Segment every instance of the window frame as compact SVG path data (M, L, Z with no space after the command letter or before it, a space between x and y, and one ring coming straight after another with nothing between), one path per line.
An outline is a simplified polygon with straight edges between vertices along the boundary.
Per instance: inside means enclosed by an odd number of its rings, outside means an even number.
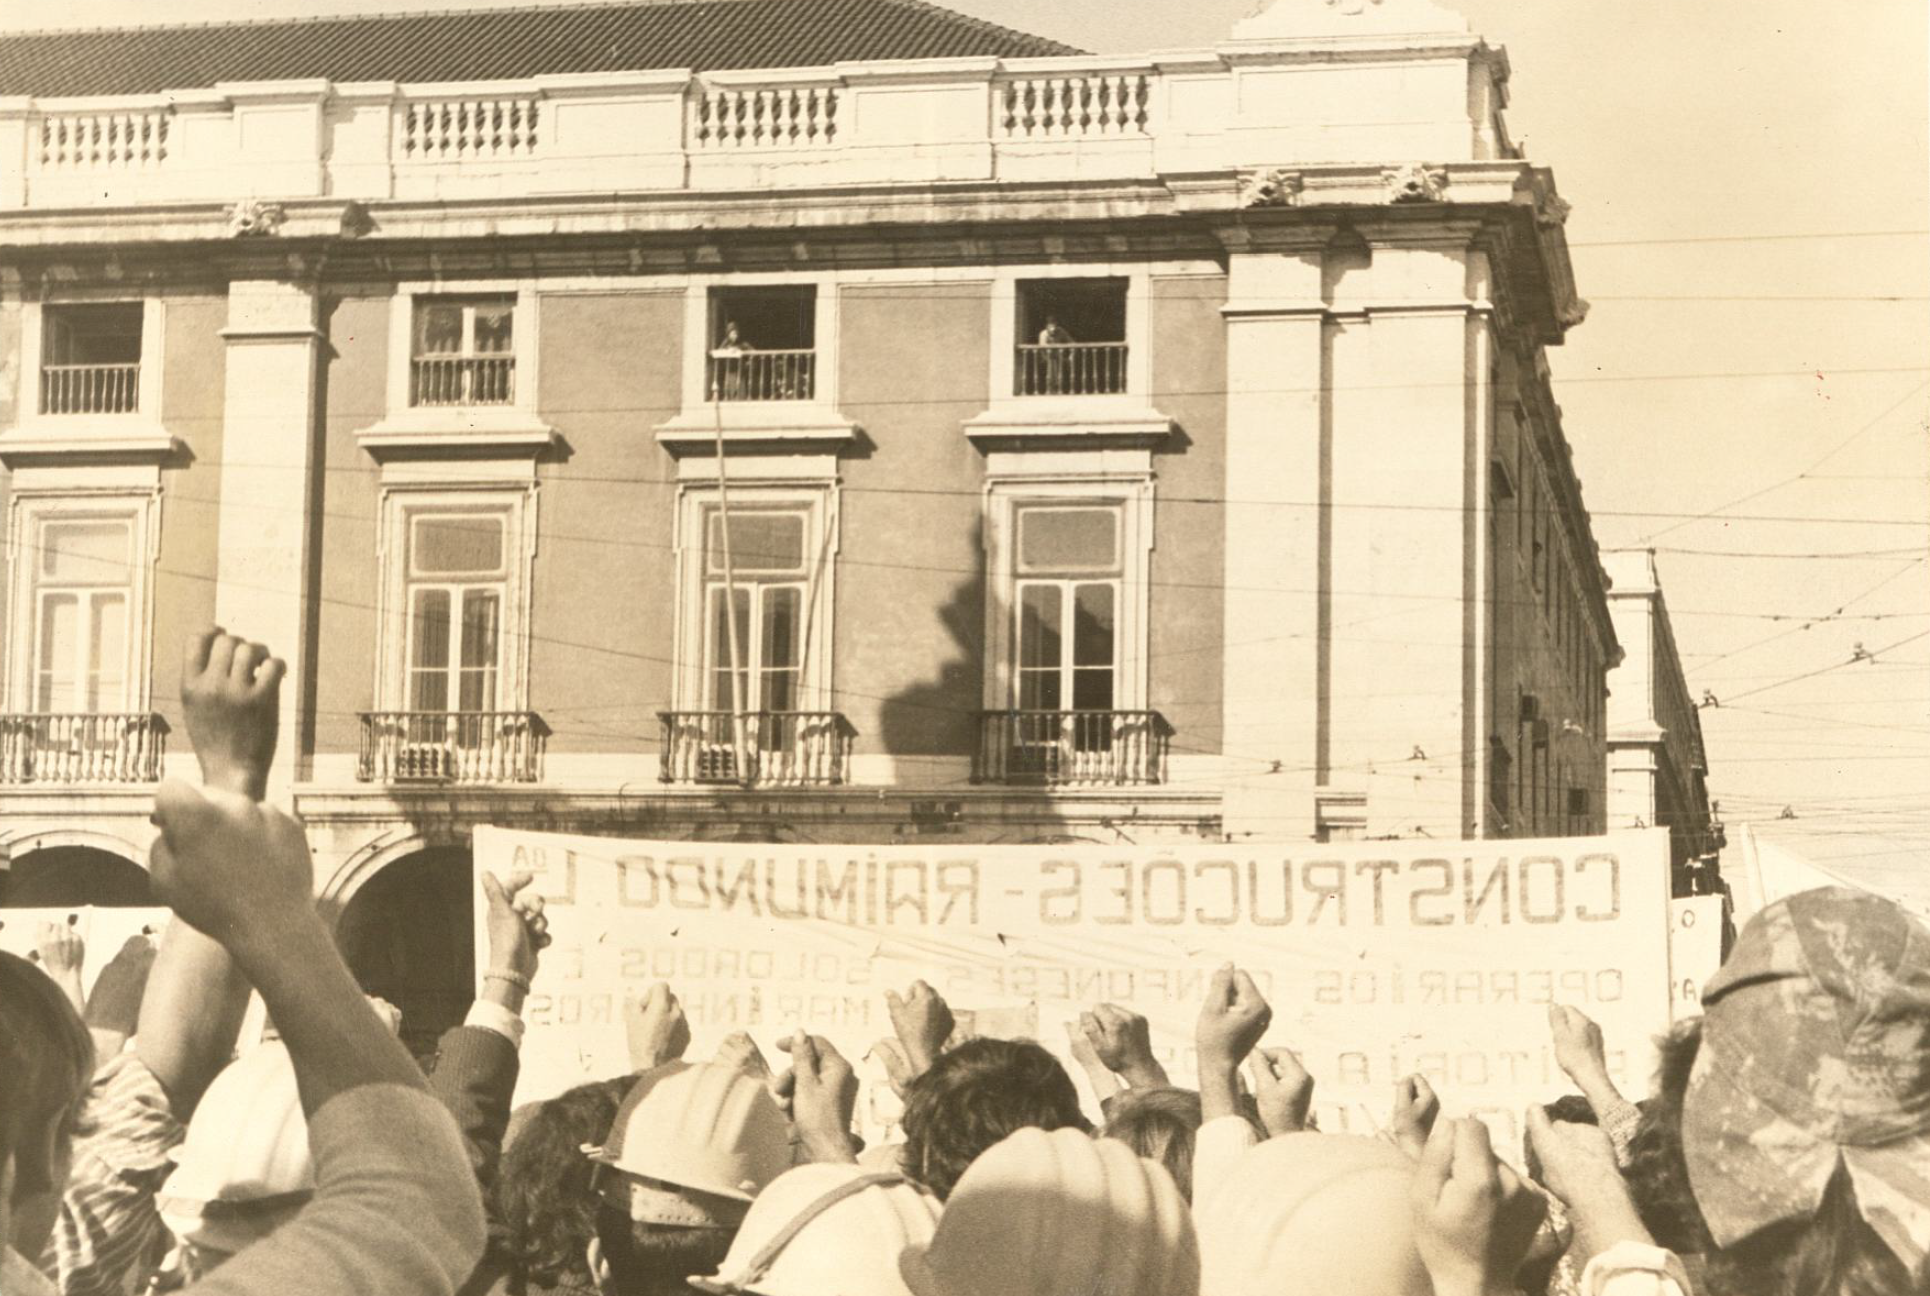
M992 406L1020 418L1026 410L1038 410L1065 401L1084 408L1126 405L1141 409L1150 405L1152 388L1151 292L1154 269L1142 263L1083 263L1075 264L1041 264L998 267L991 291L989 392ZM1082 395L1018 396L1019 285L1056 279L1122 279L1126 281L1125 306L1126 381L1123 392Z
M18 373L26 377L18 388L15 421L21 428L32 428L43 434L85 439L90 427L99 427L112 436L123 437L134 427L159 428L161 421L165 352L166 312L164 302L154 295L134 296L125 291L62 291L43 300L22 303ZM41 413L41 392L47 344L47 310L78 306L137 304L142 308L141 351L135 408L125 412L60 414Z
M814 271L759 274L703 274L690 276L685 291L681 417L672 423L709 426L712 420L720 421L727 432L735 425L777 426L800 421L815 423L837 408L839 381L838 317L839 279L834 272ZM812 394L808 399L712 401L709 390L713 289L797 288L813 288L812 338L813 369Z
M39 603L42 589L38 573L46 525L100 519L124 521L129 525L130 545L124 653L124 706L110 714L141 714L152 710L153 570L158 557L161 494L158 487L133 489L65 490L17 490L10 499L7 530L8 624L4 702L9 713L33 713L38 687Z
M503 518L504 544L495 700L487 710L507 713L528 712L530 602L536 544L537 496L533 482L459 487L386 485L381 494L377 552L379 595L374 711L412 712L413 589L437 586L482 586L482 581L439 581L432 575L414 579L411 543L414 520L425 517L497 516Z
M517 420L534 425L539 385L539 298L534 280L452 280L397 283L390 300L387 401L387 419L379 427L395 424L450 424L450 431L468 430L476 420ZM418 299L449 298L490 298L511 298L512 304L510 356L513 362L512 400L479 404L417 405L412 400L416 305ZM473 347L473 325L466 327L465 347ZM476 354L467 349L459 355Z
M1150 571L1154 536L1154 486L1150 472L1142 476L1075 474L993 478L987 482L984 499L984 554L987 592L985 633L986 655L981 709L998 713L1014 709L1018 698L1018 591L1025 576L1018 570L1018 518L1029 507L1111 505L1119 510L1119 575L1115 619L1113 712L1150 710L1148 679Z
M725 491L731 512L796 512L804 518L802 573L765 580L733 581L734 587L802 585L800 659L795 710L805 712L836 711L833 683L833 617L839 534L839 494L835 481L743 481L727 478ZM729 700L707 707L711 697L712 578L708 569L709 519L718 513L719 495L715 478L682 482L679 488L674 556L678 569L673 711L732 710Z

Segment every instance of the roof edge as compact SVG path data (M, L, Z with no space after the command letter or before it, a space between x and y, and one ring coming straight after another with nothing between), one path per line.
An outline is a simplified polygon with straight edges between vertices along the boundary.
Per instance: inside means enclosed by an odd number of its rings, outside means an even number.
M296 27L334 22L379 22L387 20L469 17L483 15L545 12L560 9L579 11L654 8L671 8L686 4L713 3L719 0L585 0L579 3L541 3L524 0L520 3L463 5L440 9L401 9L233 19L217 21L143 23L0 30L0 43L14 40L71 38L92 35ZM940 14L991 34L1058 45L1067 57L1092 53L1049 37L1027 32L924 0L884 0L899 7Z

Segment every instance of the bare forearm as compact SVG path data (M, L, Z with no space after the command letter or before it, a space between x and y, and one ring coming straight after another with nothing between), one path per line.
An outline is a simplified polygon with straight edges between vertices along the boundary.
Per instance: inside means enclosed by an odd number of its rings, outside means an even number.
M1202 1057L1199 1064L1199 1086L1203 1122L1226 1116L1240 1114L1238 1073L1236 1064Z
M1570 1204L1570 1216L1574 1232L1572 1251L1579 1265L1608 1250L1618 1242L1629 1241L1652 1244L1653 1240L1626 1194L1611 1194Z
M423 1089L425 1080L415 1062L370 1007L342 961L321 922L310 908L288 912L265 929L242 933L235 941L234 956L242 971L258 988L294 1063L305 1110L311 1117L334 1096L367 1084L390 1083Z
M64 995L73 1007L76 1013L84 1017L86 1005L80 970L73 968L51 974Z
M208 1085L231 1058L247 1005L250 986L223 945L179 920L168 925L142 1000L136 1034L137 1055L166 1091L178 1120L187 1121Z

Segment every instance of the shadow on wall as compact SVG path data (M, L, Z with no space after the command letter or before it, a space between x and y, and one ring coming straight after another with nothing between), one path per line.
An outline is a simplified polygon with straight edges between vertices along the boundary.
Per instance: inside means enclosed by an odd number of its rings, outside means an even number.
M981 562L974 562L971 575L958 583L936 614L951 649L932 680L914 684L879 702L879 751L890 756L966 756L977 750L977 713L981 705L985 664L984 621L987 592ZM887 635L898 629L910 630L914 641L925 638L922 626L900 626L895 618L861 632ZM969 553L975 557L982 554L982 525L974 528ZM891 651L889 645L878 645L875 657Z
M929 798L914 798L905 821L884 825L890 839L904 841L952 839L978 842L1043 843L1080 840L1079 827L1066 821L1057 800L1043 784L987 784L979 781L982 770L982 721L988 663L985 637L987 586L983 570L983 524L974 527L970 552L975 558L970 576L956 584L935 615L951 647L931 680L910 685L880 702L877 753L895 757L946 757L961 772L929 788ZM873 634L899 633L911 641L925 641L924 627L887 622L885 627L866 627ZM1003 791L996 801L962 794Z

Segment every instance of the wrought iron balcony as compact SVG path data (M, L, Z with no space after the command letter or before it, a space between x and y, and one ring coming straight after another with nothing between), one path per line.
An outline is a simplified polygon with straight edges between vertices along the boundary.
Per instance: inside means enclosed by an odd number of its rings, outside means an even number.
M661 782L676 784L728 784L744 786L832 786L845 783L855 730L839 712L766 711L737 714L727 711L661 712Z
M362 712L357 778L364 782L397 783L484 784L531 783L540 781L548 728L534 712Z
M973 777L976 782L1015 785L1034 784L1080 787L1145 785L1163 783L1172 728L1157 711L1112 711L1012 710L980 713L980 739Z
M41 369L40 413L47 415L91 414L121 414L137 412L139 391L139 362L100 364L46 364Z
M514 402L515 388L514 356L505 354L476 356L417 356L412 361L411 404L418 407L455 407L508 405Z
M815 351L808 349L791 350L714 350L708 357L708 389L712 401L754 401L809 400L814 397Z
M1061 343L1023 344L1016 347L1015 394L1021 396L1117 395L1126 392L1127 343Z
M160 715L141 713L28 713L0 715L0 785L101 785L150 783L161 779L168 725Z

